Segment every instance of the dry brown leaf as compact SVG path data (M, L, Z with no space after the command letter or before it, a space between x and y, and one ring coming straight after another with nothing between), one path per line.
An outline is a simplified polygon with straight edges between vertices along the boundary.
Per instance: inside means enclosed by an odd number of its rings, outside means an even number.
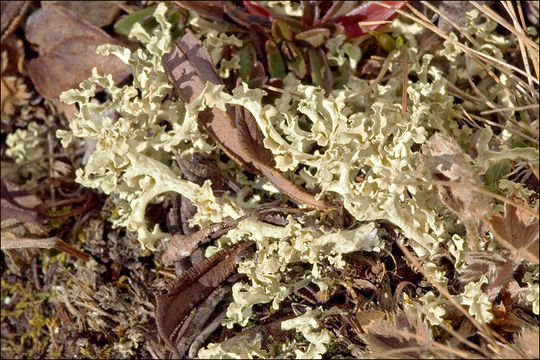
M2 179L1 186L1 221L15 219L24 223L41 223L44 219L42 212L42 201L37 196L26 191L13 184L7 182Z
M173 235L172 239L168 242L166 251L162 256L162 262L167 266L171 265L174 261L179 261L191 255L199 246L212 240L218 238L237 226L239 221L244 218L235 219L227 217L220 223L211 225L208 227L200 230L188 235L183 235L177 234Z
M451 186L435 182L440 198L463 222L466 228L470 250L478 250L478 237L483 225L482 220L490 217L493 199L477 191L477 187L481 186L481 179L472 169L464 153L455 140L437 132L427 143L423 144L420 159L419 171L426 171L431 173L432 178L438 181L451 182Z
M1 76L1 91L0 95L1 103L1 111L2 117L7 117L13 115L16 107L23 104L30 98L30 94L27 90L26 86L21 78L13 76Z
M463 152L457 143L451 138L440 133L436 133L431 140L422 146L421 167L429 171L434 179L438 180L454 182L457 186L452 186L436 185L442 201L459 216L462 220L470 222L477 222L491 212L492 198L479 193L469 186L481 186L480 178L471 168Z
M534 327L528 327L521 330L519 335L516 336L512 344L501 347L502 351L498 354L501 358L508 359L536 359L540 358L539 330L538 326Z
M424 347L429 348L432 338L429 330L426 324L417 317L408 312L401 312L394 315L393 321L385 320L376 318L363 324L363 328L367 334L359 334L371 351L371 353L365 354L371 357L378 355L385 357L382 353L399 349L416 348L415 350L405 351L399 353L398 358L426 358L425 353L417 349L417 347Z
M201 15L209 19L221 22L229 22L224 9L225 5L233 4L229 1L175 1L176 5L187 10L191 10L196 12Z
M362 329L367 326L368 328L372 321L383 321L386 317L386 313L382 311L378 310L368 310L364 311L360 310L360 311L356 312L355 316L358 323Z
M90 23L100 28L110 25L118 16L121 10L117 3L124 3L124 1L46 1L41 3L43 7L55 5L61 6L75 13Z
M187 331L179 338L175 339L176 347L179 357L185 357L186 353L191 347L196 338L200 336L202 332L206 332L209 336L213 330L220 326L221 322L226 314L226 310L223 311L215 317L211 317L215 311L218 304L224 300L230 294L231 290L230 286L226 286L222 285L215 289L192 314ZM198 350L202 347L202 343L194 345ZM195 358L197 353L193 355L188 355L189 358ZM209 328L206 326L209 321Z
M29 9L31 4L31 1L3 1L0 3L1 9L1 41L3 42L17 27L21 23L24 18L24 16Z
M441 2L438 8L441 13L447 17L451 21L447 21L444 17L439 17L437 25L442 32L446 34L450 34L452 32L457 32L457 30L452 26L451 22L464 27L466 19L465 14L475 8L470 3L463 1L441 1ZM485 0L480 2L485 3Z
M15 36L11 36L2 41L1 83L1 89L0 93L1 99L1 112L4 123L9 116L14 114L16 107L25 103L30 98L30 94L27 90L26 84L19 76L23 71L24 57L25 59L24 46L22 40Z
M91 76L92 67L97 67L99 73L107 72L112 74L116 83L130 75L130 68L115 56L104 57L96 54L95 51L97 46L105 43L123 45L120 41L116 40L100 29L89 23L70 11L62 7L52 5L40 9L31 15L26 23L25 34L28 41L36 45L40 56L29 61L27 65L28 73L39 93L48 99L56 100L63 91L78 87L81 82Z
M293 183L274 167L274 162L271 152L262 145L260 138L253 135L260 131L248 112L242 109L236 110L228 105L226 113L216 108L208 109L199 113L199 122L206 131L221 147L226 154L248 171L266 176L275 186L294 199L319 210L330 210L338 208L336 204L315 199L310 193ZM207 51L199 40L195 37L191 31L187 30L185 35L178 41L171 52L163 57L164 67L183 100L188 103L198 96L204 88L206 82L211 82L215 84L222 84Z
M163 263L168 266L174 262L183 260L189 256L203 244L216 239L225 234L230 230L237 227L240 222L245 219L252 216L264 219L266 221L273 219L268 217L269 213L276 212L284 212L289 213L298 211L298 209L283 207L276 207L276 202L272 202L261 206L257 208L248 210L244 216L234 219L230 217L226 217L221 223L213 224L203 229L185 235L177 234L173 235L172 239L168 242L166 250L162 256Z
M538 263L539 241L539 219L524 211L513 206L505 202L504 216L498 213L494 214L487 222L491 229L498 235L502 245L508 248L511 252L517 256L524 256L529 260ZM512 199L517 202L520 199Z
M25 53L23 41L19 37L14 35L15 36L10 36L6 39L2 41L1 45L2 53L2 58L1 71L3 76L10 75L18 75L23 74L24 68Z
M171 349L176 356L179 356L176 347L176 339L182 339L183 333L187 330L187 326L183 326L186 319L192 310L199 305L223 282L230 276L237 266L237 256L244 253L247 248L254 244L253 240L240 244L230 249L215 254L211 257L204 260L183 273L181 277L169 288L166 294L156 296L156 320L159 333L165 342Z
M193 154L190 159L185 159L179 155L173 150L178 165L184 177L188 180L202 186L207 179L210 179L212 183L212 189L218 192L218 197L220 191L226 191L229 187L236 192L239 191L238 186L225 176L219 168L216 163L208 160L198 153Z

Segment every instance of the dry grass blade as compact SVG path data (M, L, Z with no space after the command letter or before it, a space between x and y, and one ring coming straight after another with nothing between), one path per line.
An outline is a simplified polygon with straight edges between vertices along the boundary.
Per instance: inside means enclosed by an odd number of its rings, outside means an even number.
M417 16L414 16L404 11L397 9L396 10L399 14L404 16L416 22L417 22L446 40L447 40L471 57L475 58L479 63L498 84L503 84L500 80L493 72L486 68L482 61L482 58L488 60L495 64L516 72L526 77L527 77L527 73L516 67L498 59L469 47L453 39L449 36L443 33L417 10L409 4L407 4L408 8ZM381 2L380 5L389 8L390 6ZM534 79L533 83L539 84L539 79ZM509 97L512 94L508 93Z
M472 120L473 119L480 122L485 123L491 126L506 129L507 131L517 135L524 139L528 140L537 145L539 144L539 140L530 136L525 134L518 130L486 119L476 115L468 113L459 103L459 107L464 115L468 118ZM524 128L523 130L529 132L534 135L538 136L527 124L521 123L517 123L520 128ZM490 111L496 112L501 110L500 109L494 109Z
M57 237L43 238L19 238L8 232L2 232L1 239L1 250L10 249L37 248L54 249L61 251L85 261L89 261L90 256L84 252L77 249Z
M499 335L485 325L475 320L462 305L457 302L444 287L439 284L421 265L412 255L406 247L399 241L397 243L399 247L416 269L421 272L424 277L446 298L450 301L450 303L454 306L470 321L483 337L492 343L496 345L493 336L497 336ZM476 344L464 338L451 328L442 322L440 326L467 345L484 355L486 358L490 356L481 348Z
M469 2L479 10L488 15L511 32L523 42L529 49L529 55L535 67L537 78L540 76L538 66L539 57L538 53L539 49L539 45L534 42L510 24L499 15L493 10L487 6L483 4L479 4L473 1ZM522 74L526 76L528 74ZM538 85L538 80L536 82Z
M518 39L521 54L522 58L523 64L527 73L527 78L532 96L534 96L533 91L533 85L532 81L533 77L532 77L529 64L528 57L529 52L527 52L525 48L524 39L528 39L517 18L513 7L512 3L508 1L504 2L501 3L505 8L510 16L513 22L514 27L519 34Z

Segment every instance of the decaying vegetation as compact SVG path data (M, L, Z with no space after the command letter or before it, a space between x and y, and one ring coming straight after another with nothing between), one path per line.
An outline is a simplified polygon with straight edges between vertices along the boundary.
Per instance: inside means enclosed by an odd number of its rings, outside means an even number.
M367 2L271 1L213 2L2 2L2 316L2 356L8 358L180 358L334 358L538 358L539 274L539 92L538 6L536 2Z

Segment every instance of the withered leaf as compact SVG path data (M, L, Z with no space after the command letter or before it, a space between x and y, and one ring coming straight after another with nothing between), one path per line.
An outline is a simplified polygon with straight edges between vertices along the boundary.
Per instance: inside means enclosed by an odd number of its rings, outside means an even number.
M202 16L212 20L223 22L230 22L227 17L224 9L226 5L230 5L232 3L229 1L175 1L175 4L180 7L189 10L195 11Z
M201 245L218 238L225 234L230 230L237 227L240 222L245 219L252 216L268 220L267 215L272 212L296 212L298 209L282 207L275 207L275 201L261 206L257 208L248 210L245 215L236 219L229 217L224 218L222 222L210 225L208 227L186 235L175 234L167 245L167 249L162 256L163 263L167 266L171 265L174 261L180 261L189 256Z
M31 4L30 1L3 1L0 3L1 9L1 41L3 42L18 26L22 21Z
M41 223L44 219L42 211L42 201L35 195L15 185L5 181L2 178L1 185L1 220L15 219L24 223Z
M214 290L217 287L229 277L235 269L237 265L237 256L243 253L250 246L255 242L249 241L240 244L228 250L219 252L195 265L183 273L181 277L169 288L166 294L156 296L156 320L159 333L165 342L173 351L178 356L174 339L178 339L182 337L181 333L187 329L183 325L183 320L189 315L191 311L205 300Z
M110 25L117 17L119 15L120 11L119 3L124 3L124 1L44 1L41 6L45 7L55 5L61 6L68 9L92 24L100 28Z
M220 286L214 290L194 312L187 330L180 338L175 338L176 349L179 353L179 357L184 357L187 350L191 348L196 338L200 336L202 332L207 332L206 325L208 321L215 311L218 304L230 294L231 290L230 286ZM209 330L217 328L221 321L215 323L215 317L212 317ZM222 320L227 311L225 310L218 315L216 318ZM189 358L196 358L196 352L192 355L187 354ZM198 349L202 346L195 345Z
M240 7L234 6L229 5L224 7L225 13L236 23L248 28L251 24L256 23L260 25L265 28L269 28L271 25L271 19L268 17L256 15L243 11Z
M206 159L199 153L194 153L190 159L183 158L173 149L174 154L178 165L184 177L188 180L202 186L207 179L212 180L212 187L214 191L226 191L229 187L236 192L239 191L238 186L225 176L216 164L216 163Z
M216 239L225 234L230 230L238 225L239 219L235 219L227 217L220 223L211 225L208 227L200 230L188 235L183 235L177 234L173 235L172 239L168 242L166 251L162 256L163 263L167 266L171 265L175 261L179 261L189 256L201 245L214 239Z
M509 248L514 254L517 251L523 251L521 255L526 257L529 260L538 263L539 241L539 220L524 211L506 203L504 210L504 216L498 213L494 214L487 222L493 231L503 239L500 239L509 243L502 243L502 245Z
M405 349L410 347L411 351L399 353L401 358L424 358L425 353L418 349L422 347L429 348L432 338L429 330L426 324L409 312L400 312L394 315L393 320L375 319L363 324L363 328L367 334L358 334L364 341L372 353L364 353L363 356L372 357L376 354L397 349Z
M329 210L338 208L336 204L316 199L304 189L293 183L274 167L274 161L270 150L266 149L258 137L253 137L254 132L260 132L254 120L246 110L236 110L229 105L225 112L215 108L205 110L199 113L199 122L206 131L221 147L226 154L248 171L266 176L274 185L292 198L314 208L321 210ZM163 64L172 82L185 102L190 102L200 94L204 88L206 82L211 82L215 84L223 84L212 63L208 52L191 31L187 30L185 35L177 41L171 52L163 57Z
M41 8L31 15L28 19L25 30L25 34L28 41L36 45L40 56L29 61L27 65L29 75L39 93L46 98L53 100L57 99L62 92L69 89L78 87L81 82L91 76L92 67L97 67L99 73L107 72L112 74L114 79L117 83L130 75L129 67L115 56L104 57L95 53L96 47L104 43L123 45L120 41L116 40L100 29L84 20L72 12L60 6L53 5Z
M488 215L490 212L492 200L490 197L479 193L469 186L480 186L481 182L479 177L472 169L463 152L457 143L451 138L437 132L429 142L425 143L422 147L421 163L420 170L424 169L431 173L432 177L437 180L456 182L456 186L436 185L442 201L459 216L462 220L472 222L477 222Z

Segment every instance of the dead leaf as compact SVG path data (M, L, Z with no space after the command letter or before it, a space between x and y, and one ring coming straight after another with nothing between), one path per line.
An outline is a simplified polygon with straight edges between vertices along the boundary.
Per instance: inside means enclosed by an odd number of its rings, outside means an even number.
M539 330L538 325L534 327L528 327L521 329L520 333L515 337L514 342L510 346L506 346L502 347L502 352L499 354L501 358L511 359L512 358L518 359L519 358L524 358L523 355L525 355L525 358L532 359L536 359L540 358Z
M180 261L189 256L201 245L210 241L218 238L237 226L239 221L245 217L236 220L227 216L221 223L213 224L206 228L200 230L188 235L183 235L177 234L173 235L172 239L168 242L166 251L162 256L162 261L167 267L176 261Z
M442 201L462 220L467 232L467 236L471 250L478 250L478 235L483 226L481 221L491 216L493 199L475 190L482 184L480 178L472 169L464 153L456 142L451 137L436 133L427 143L423 144L420 159L419 171L428 171L435 180L451 182L452 186L434 183Z
M81 82L91 76L92 67L97 67L99 73L107 72L112 74L115 82L119 82L130 75L129 67L115 56L104 57L96 54L95 50L97 46L106 43L120 45L124 44L111 37L106 33L65 8L53 5L39 9L29 17L26 24L25 33L27 40L36 45L40 56L29 61L27 65L29 75L39 93L48 99L56 100L63 91L78 87Z
M211 179L214 192L222 192L227 190L230 188L236 192L240 191L239 190L238 186L235 184L223 174L215 162L210 161L202 157L202 155L198 153L193 154L190 159L186 159L178 155L174 149L172 149L178 165L184 177L188 180L202 186L207 179Z
M174 339L178 353L178 356L184 358L188 349L195 345L197 352L202 347L203 343L197 344L193 344L199 335L205 336L204 332L209 336L217 327L221 326L221 321L226 315L226 309L216 316L211 317L215 311L217 306L231 293L231 287L222 285L217 288L206 298L202 304L198 306L192 314L187 331L179 338ZM197 354L196 352L192 355L187 354L189 358L195 358ZM210 322L208 327L205 326Z
M382 63L374 59L369 58L364 62L363 62L360 68L360 73L362 76L362 78L371 79L375 79L379 74L382 68Z
M217 287L229 277L235 269L237 265L237 256L241 255L249 247L255 242L249 241L240 244L230 249L215 254L211 257L204 260L183 273L181 277L169 288L166 294L156 296L156 317L157 327L160 335L165 342L172 350L176 357L178 355L175 339L181 339L183 334L187 329L183 324L190 312L204 301Z
M440 16L437 23L438 28L445 34L449 34L452 32L457 33L458 37L460 35L457 30L452 26L451 22L461 27L465 25L466 18L465 15L470 10L474 9L474 6L467 2L445 1L441 1L441 2L438 8L439 10L448 20ZM487 3L484 1L478 1L482 3Z
M1 9L1 41L3 42L18 26L24 18L24 16L29 9L31 4L31 1L3 1L0 3Z
M424 168L431 173L432 177L438 180L454 182L459 186L452 187L448 186L437 185L440 197L447 206L457 213L459 217L466 221L478 221L490 213L492 199L471 189L469 186L480 186L481 182L479 177L472 169L463 152L457 143L452 138L436 133L431 140L422 146L421 166L420 171Z
M194 11L202 16L212 20L221 22L230 23L228 19L224 9L226 5L230 5L233 4L229 1L175 1L175 4L181 8L188 10Z
M530 214L505 202L504 216L496 212L487 222L490 227L498 236L498 240L516 256L524 256L525 258L538 264L539 240L539 220ZM512 200L519 202L519 199L513 198Z
M274 167L274 162L271 152L263 146L257 125L249 112L243 109L238 110L228 105L226 113L216 108L208 109L199 113L199 122L206 131L221 147L226 154L248 171L266 176L275 186L294 199L307 205L320 210L327 210L338 209L336 204L316 199L304 189L293 183ZM187 30L185 35L178 41L171 52L163 57L163 64L172 82L185 102L190 102L200 94L208 81L217 84L223 84L212 63L208 52L191 31Z
M168 242L166 250L162 256L163 263L168 266L177 261L181 261L189 256L202 245L218 238L225 234L230 230L236 228L241 221L249 217L254 216L266 220L273 220L268 218L269 213L276 212L282 212L291 213L298 212L299 209L284 207L276 207L276 202L272 202L253 209L248 210L245 215L236 219L229 217L224 218L222 222L211 225L205 228L192 233L188 233L184 235L178 234L173 235L172 239ZM285 226L286 223L281 226Z
M399 358L426 358L426 353L416 348L423 347L429 348L432 338L429 330L426 324L419 318L414 316L409 312L401 312L393 315L393 321L380 319L376 318L362 325L367 334L359 334L371 351L371 353L363 354L372 357L378 353L378 357L387 357L382 354L386 351L394 351L397 349L415 348L408 351L399 353Z
M3 76L10 75L18 75L23 74L24 68L25 53L23 41L19 37L14 35L9 37L2 41L1 45L2 53L2 66L1 64L2 72L1 70Z
M24 104L30 98L30 94L27 90L26 85L21 78L14 76L1 76L1 88L0 92L1 104L1 111L2 117L7 117L13 115L17 106Z
M0 93L1 99L1 105L2 123L6 122L8 117L15 113L15 108L25 103L30 98L30 94L27 90L26 85L20 75L23 71L24 57L25 59L24 46L22 40L16 36L11 36L2 41L1 85L1 89ZM7 122L5 128L8 129Z
M73 12L95 26L102 28L111 24L118 16L121 10L118 3L124 3L124 1L42 1L42 7L46 7L56 5L61 6Z
M1 221L15 219L24 223L41 223L45 217L43 216L42 209L43 203L37 196L15 185L5 181L2 178L1 187Z
M383 321L386 317L385 312L378 310L361 310L357 312L356 312L355 316L361 328L368 327L374 321Z

